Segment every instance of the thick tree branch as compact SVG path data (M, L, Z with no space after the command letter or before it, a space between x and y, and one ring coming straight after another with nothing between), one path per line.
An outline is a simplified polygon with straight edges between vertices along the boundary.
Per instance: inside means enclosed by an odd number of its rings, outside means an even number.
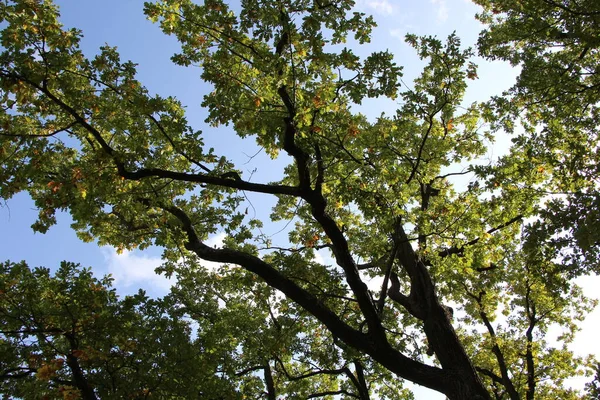
M5 379L19 379L24 378L36 373L38 369L34 368L28 368L25 367L21 368L16 368L8 369L4 371L0 374L0 379L4 380Z
M467 295L474 299L477 303L479 308L479 314L492 340L493 345L491 349L496 358L501 374L502 379L499 383L506 388L506 390L511 400L520 400L520 397L511 379L508 371L508 367L503 354L498 344L495 331L487 315L483 302L483 298L486 292L482 290L477 296L467 290Z
M253 183L237 179L231 173L227 173L220 176L212 176L200 174L191 174L152 168L150 169L143 169L133 172L128 171L123 168L119 170L120 175L127 179L134 180L140 180L149 177L154 177L172 179L181 181L194 182L208 184L241 190L245 190L258 193L288 195L295 196L299 196L300 192L297 188L289 186L263 184Z
M364 370L362 364L359 360L355 360L354 363L356 371L357 377L357 381L354 385L358 388L361 400L370 400L369 389L365 379Z
M0 331L0 334L7 335L19 335L26 334L24 335L45 334L64 334L65 332L66 331L56 328L50 328L46 329L32 329L14 330Z
M390 346L388 342L382 343L376 343L369 336L358 331L349 326L314 296L297 285L270 265L259 258L250 254L230 249L216 249L206 245L200 241L191 221L187 214L182 210L173 206L161 207L173 215L181 222L182 227L188 238L187 249L193 252L204 260L239 265L249 271L258 275L270 286L279 290L302 307L325 325L332 334L349 346L368 355L395 374L423 386L445 393L450 392L454 380L438 368L426 365L411 359Z
M214 176L202 174L196 174L166 170L155 168L143 168L136 171L129 171L126 167L118 152L113 149L103 137L101 133L73 108L54 95L45 85L41 85L16 75L12 77L21 80L32 86L45 95L51 100L74 118L76 122L89 132L99 144L106 154L110 156L114 161L119 175L126 179L135 180L140 180L151 177L170 179L181 181L209 184L240 190L245 190L259 193L288 195L295 196L300 196L299 188L288 186L261 184L248 182L239 179L239 175L235 176L230 173L227 173L220 176Z
M283 144L284 149L295 161L298 175L301 197L311 205L311 211L313 216L323 229L332 242L332 250L339 266L344 270L347 282L355 296L369 328L369 334L374 336L374 342L386 347L389 345L376 308L369 293L366 285L362 280L350 252L346 239L335 221L326 212L326 200L322 193L320 184L323 180L323 171L319 170L315 190L311 186L311 175L309 165L310 155L296 144L296 136L297 132L294 120L296 113L296 109L286 86L282 85L278 89L278 93L288 112L288 116L284 118L285 128ZM284 32L276 45L276 54L280 56L289 43L289 36ZM289 21L289 17L282 12L282 25ZM280 69L280 74L284 73Z
M267 399L270 400L276 400L277 397L275 387L274 381L273 379L271 367L268 361L267 361L263 367L264 371L264 374L265 384L267 388Z
M457 385L455 390L459 393L446 392L449 398L457 397L464 398L461 387L465 382L469 382L468 386L473 392L469 395L473 398L489 399L490 396L477 374L453 327L446 309L438 299L435 288L427 267L413 249L403 228L402 222L400 218L396 221L395 240L400 244L397 257L410 279L411 287L409 296L400 295L399 291L393 293L402 305L408 305L408 311L422 321L427 340L444 370L450 375ZM397 277L392 276L392 289L400 283L394 282ZM391 292L389 298L393 298Z
M78 350L78 340L71 334L66 334L65 337L70 345L71 353L66 355L66 363L71 371L73 377L73 381L75 385L79 390L84 400L96 400L98 399L93 388L89 383L80 366L77 357L72 353L76 350Z

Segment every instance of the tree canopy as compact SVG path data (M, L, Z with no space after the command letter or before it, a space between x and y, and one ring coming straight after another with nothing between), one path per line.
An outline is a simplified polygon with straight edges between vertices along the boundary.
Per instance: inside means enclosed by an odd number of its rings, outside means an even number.
M88 271L65 261L53 277L46 268L30 270L25 263L3 263L0 284L0 334L2 391L16 397L38 396L93 399L109 397L208 398L413 398L406 381L444 393L449 399L576 399L584 396L564 383L569 377L593 373L594 361L574 355L568 348L580 322L596 303L586 297L572 279L600 272L599 121L600 6L596 1L510 0L477 0L485 28L477 45L480 55L522 67L515 87L483 103L463 104L469 82L478 79L474 50L464 48L455 33L444 39L407 35L406 40L425 63L421 74L409 85L401 85L402 69L387 50L360 57L355 50L368 44L375 20L355 10L353 0L243 0L231 6L220 0L163 0L145 4L145 15L182 44L174 63L201 67L201 79L213 88L202 104L207 120L215 129L233 129L240 138L252 138L277 164L286 163L277 182L258 182L215 149L204 146L203 134L187 124L183 105L174 98L152 95L136 77L136 65L106 44L90 59L78 48L82 32L61 26L57 7L50 0L5 0L0 3L0 197L7 199L22 191L29 192L40 212L33 229L45 233L54 223L57 210L70 212L79 238L123 250L163 247L163 273L177 276L177 283L165 299L148 299L143 293L119 300L107 279L99 280ZM274 200L270 221L287 221L288 240L280 244L262 232L263 222L248 212L250 194ZM386 98L398 105L395 113L371 119L355 110L372 98ZM496 160L484 161L487 150L500 135L511 135L511 148ZM206 245L209 235L225 232L222 247ZM564 332L556 341L547 336L550 328ZM317 254L330 254L331 264Z
M191 343L189 328L185 321L173 318L168 314L174 310L164 302L150 300L142 293L119 301L107 278L100 280L93 278L91 272L65 261L52 278L48 269L40 268L31 271L26 264L2 263L0 287L1 294L2 372L2 393L6 396L29 399L65 397L69 399L84 398L143 398L144 394L152 392L159 396L178 395L182 398L193 396L199 391L195 384L214 377L204 377L200 365L211 365L206 358L199 356L202 348ZM190 376L190 382L185 382L180 378L184 375Z

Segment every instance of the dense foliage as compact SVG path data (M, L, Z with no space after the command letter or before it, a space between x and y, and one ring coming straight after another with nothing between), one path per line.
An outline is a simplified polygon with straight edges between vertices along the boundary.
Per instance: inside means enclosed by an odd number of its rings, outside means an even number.
M14 264L1 264L0 287L1 332L3 337L1 369L3 382L0 387L3 395L26 399L54 398L61 397L72 399L81 398L143 398L145 392L152 392L162 397L166 394L184 397L198 393L195 384L201 381L203 371L198 366L208 357L201 357L201 347L193 345L189 339L190 331L186 323L167 314L171 311L169 305L160 301L149 300L143 293L119 301L107 278L101 281L93 278L90 272L68 263L63 263L53 278L45 268L30 270L25 263ZM190 376L190 381L181 380L182 375Z
M482 56L507 60L523 68L515 87L483 104L462 104L468 82L478 78L472 50L463 48L456 34L445 39L407 35L407 41L426 64L409 88L399 84L402 71L388 51L357 57L356 48L368 44L374 19L353 11L353 0L243 0L233 8L219 0L165 0L145 4L145 15L182 44L174 63L201 66L203 80L214 88L203 100L208 122L218 129L234 129L239 138L253 138L273 159L289 161L278 182L258 183L215 150L204 146L202 133L188 126L182 105L174 99L151 95L136 78L135 64L121 60L115 48L104 46L94 58L87 58L78 47L81 32L62 28L51 0L5 0L0 3L1 36L0 73L0 198L27 190L40 210L34 229L43 233L54 223L56 210L68 210L80 239L125 249L163 246L164 273L177 275L179 281L167 299L149 300L143 294L119 300L105 281L96 281L88 272L65 262L53 278L44 268L31 271L23 264L3 264L0 298L3 391L18 398L30 393L88 399L111 396L191 398L282 397L413 398L403 382L410 381L445 394L450 399L574 399L584 396L566 386L565 379L591 371L592 361L576 357L568 348L578 323L593 306L572 279L599 272L600 220L598 120L600 47L600 6L595 1L511 0L476 1L484 7L479 19L487 25L478 45ZM261 232L261 221L248 217L247 193L276 199L271 221L291 221L287 243L276 243ZM398 101L397 113L372 120L355 111L357 105L376 97ZM510 151L492 164L480 162L499 133L513 135ZM227 234L222 247L207 246L206 239L217 231ZM556 341L548 338L549 329L564 332ZM332 263L322 262L317 250L334 258ZM203 260L223 263L216 269Z
M260 398L264 393L263 376L269 376L269 394L277 388L277 395L306 397L365 390L370 379L392 379L390 374L357 355L348 364L366 370L356 377L348 366L326 360L331 346L321 328L308 318L274 318L270 311L267 287L245 291L238 281L241 277L239 273L220 279L201 270L191 269L165 299L150 299L142 292L119 300L109 278L95 279L89 270L64 262L53 277L46 268L31 269L24 263L5 263L0 266L0 332L2 336L0 392L8 398L37 399L43 398L88 399L121 398L194 398L227 399ZM309 357L319 358L327 369L307 368ZM381 393L398 396L395 390L382 389ZM343 376L348 382L341 383L330 377ZM309 337L300 336L308 329L313 334ZM301 355L307 358L294 361L291 357Z

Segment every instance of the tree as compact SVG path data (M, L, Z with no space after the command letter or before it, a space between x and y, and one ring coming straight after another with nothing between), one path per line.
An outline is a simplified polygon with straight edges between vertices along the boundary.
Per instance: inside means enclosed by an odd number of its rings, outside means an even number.
M89 270L67 262L61 264L53 277L46 268L29 269L25 262L0 264L0 337L2 341L0 371L1 393L26 399L53 398L77 399L120 398L208 398L213 399L270 398L287 394L308 398L337 394L363 398L372 379L371 373L386 374L375 367L363 367L363 362L357 354L351 364L338 368L317 352L328 354L333 346L323 344L332 338L305 316L297 319L274 315L269 303L268 287L257 282L247 285L250 289L239 288L240 272L225 277L190 268L187 276L182 276L171 294L162 299L149 299L143 291L120 300L112 288L110 278L95 279ZM311 324L311 338L301 337L303 324ZM204 288L200 297L188 292ZM294 361L294 352L308 358Z
M596 366L596 373L594 377L594 380L586 384L586 390L588 395L590 399L598 398L600 395L600 366Z
M600 95L598 66L600 59L597 33L600 28L600 6L594 1L572 2L561 3L550 0L534 0L525 2L507 1L477 1L485 10L478 18L490 26L480 37L480 53L491 59L501 59L523 67L518 82L511 90L494 99L493 106L496 111L495 121L506 130L512 132L516 121L520 121L525 131L513 139L512 157L525 156L535 161L538 167L552 171L544 183L547 192L562 194L542 204L546 208L536 211L541 217L534 231L538 241L551 244L552 251L561 258L563 267L571 271L573 276L585 273L598 273L599 246L597 234L599 228L598 155L589 149L597 149L599 140L597 129Z
M201 389L218 393L233 389L219 381L215 375L217 365L201 352L201 347L191 341L189 323L174 316L168 301L148 299L143 292L121 299L116 295L109 278L95 279L89 270L70 263L63 262L53 277L45 267L30 270L25 263L7 263L0 264L0 331L2 360L0 364L1 391L6 398L38 399L42 398L87 399L110 398L147 398L150 394L166 397L191 398ZM189 377L189 381L181 380L182 375Z
M479 46L485 56L508 58L524 67L515 89L490 103L461 106L468 81L478 77L471 50L462 48L456 34L444 40L407 35L407 41L427 64L410 89L399 86L401 71L387 51L359 58L351 48L368 42L374 19L352 11L354 1L245 0L234 10L221 1L166 0L145 4L146 16L181 42L181 52L172 58L177 64L202 66L202 79L215 88L204 100L208 121L216 127L229 124L241 138L252 137L271 157L290 161L279 182L257 184L212 149L204 148L202 134L187 125L182 107L175 99L151 96L135 77L135 64L121 61L116 49L105 46L95 58L87 60L78 48L80 32L61 28L56 7L48 1L20 0L0 4L3 23L0 71L2 89L0 197L8 198L20 191L29 191L41 212L33 228L44 233L53 222L56 209L69 210L80 238L125 249L163 246L166 274L179 273L181 294L190 316L206 305L212 292L232 311L223 327L244 338L243 332L293 326L295 341L291 352L275 347L269 350L248 338L248 348L261 355L267 398L302 390L299 386L276 387L268 374L293 383L301 364L313 362L319 371L341 371L325 391L366 399L378 390L381 398L398 398L404 379L437 390L451 399L533 399L576 398L577 393L564 387L563 381L590 366L567 349L579 322L593 305L571 279L598 270L596 233L598 205L596 109L595 87L598 47L591 34L598 15L591 3L584 14L546 0L482 2L488 11L480 17L490 25ZM296 222L287 244L274 243L260 231L261 221L247 217L246 192L277 198L271 220ZM559 86L579 108L550 96L532 71L550 70L574 54L581 91ZM514 135L512 149L496 163L484 165L480 162L497 129L510 130L517 114L525 131ZM371 121L353 107L376 96L400 101L396 114ZM550 51L551 41L536 36L520 37L522 19L537 24L543 15L558 28L543 27L565 46L563 51ZM248 326L237 310L249 289L261 292L261 310ZM207 235L220 231L227 233L222 249L205 245ZM565 332L556 345L545 338L549 328L558 326ZM316 250L330 251L334 263L316 261ZM202 260L226 264L219 273L202 266ZM568 30L580 18L586 28L579 32ZM378 287L366 285L377 277ZM313 335L306 347L299 344Z

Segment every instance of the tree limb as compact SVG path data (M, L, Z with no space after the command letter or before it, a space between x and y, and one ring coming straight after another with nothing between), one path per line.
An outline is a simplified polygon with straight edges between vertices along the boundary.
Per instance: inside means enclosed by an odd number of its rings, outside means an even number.
M161 206L181 221L182 227L188 238L186 248L205 260L238 265L258 275L270 286L279 290L324 324L331 333L350 347L370 355L376 361L397 375L421 385L445 393L449 391L452 383L447 374L439 368L430 366L411 359L392 347L387 343L375 342L367 335L349 326L314 296L300 287L269 264L254 255L226 248L218 249L208 246L201 242L196 233L191 220L183 210L173 206Z
M477 243L481 240L481 237L478 237L466 243L459 247L455 246L439 251L438 255L441 257L449 256L455 254L463 254L465 247L473 245ZM496 227L490 229L485 233L491 234L514 223L522 220L524 216L522 215L517 215L508 221Z

